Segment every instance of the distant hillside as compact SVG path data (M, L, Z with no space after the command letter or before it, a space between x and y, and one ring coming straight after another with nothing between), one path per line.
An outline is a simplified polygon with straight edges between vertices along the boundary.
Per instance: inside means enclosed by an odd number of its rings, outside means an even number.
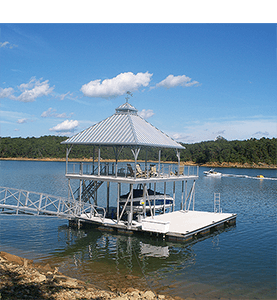
M210 141L193 144L186 144L187 151L184 151L182 158L184 160L191 160L199 164L203 164L211 162L216 162L220 163L227 162L245 164L243 163L253 164L253 163L257 164L261 163L271 165L277 165L277 139L275 138L270 139L266 138L261 138L260 140L252 139L241 141L236 140L232 141L228 141L224 139L219 139L215 141Z
M212 163L222 164L223 162L228 163L266 165L277 165L277 138L270 139L266 138L256 139L252 139L241 141L228 141L223 138L220 138L215 141L209 141L192 144L182 144L187 148L181 152L181 162L189 161L200 165ZM65 158L66 145L60 145L61 141L65 140L68 137L50 136L44 136L39 138L16 138L4 137L0 139L0 158L18 158L41 159L53 158L54 159L61 159ZM75 145L70 154L70 158L93 158L93 147L82 145ZM163 149L161 159L164 161L177 161L175 150L169 149ZM109 147L101 147L101 159L113 159L114 155L113 148ZM148 153L148 160L158 160L158 151L149 148ZM119 158L133 159L130 149L124 148ZM138 159L144 159L146 151L142 149ZM97 157L97 149L95 149L95 157Z

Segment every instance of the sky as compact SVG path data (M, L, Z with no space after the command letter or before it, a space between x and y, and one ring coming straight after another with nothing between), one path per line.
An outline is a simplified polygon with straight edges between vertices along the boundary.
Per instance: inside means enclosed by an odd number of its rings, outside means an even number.
M179 142L190 143L213 140L219 135L229 140L244 140L252 138L269 138L276 137L277 129L276 72L276 24L272 23L101 23L1 23L0 28L0 133L2 137L38 137L46 135L71 136L112 115L117 107L126 102L127 91L131 92L128 102L138 109L140 115L153 125Z

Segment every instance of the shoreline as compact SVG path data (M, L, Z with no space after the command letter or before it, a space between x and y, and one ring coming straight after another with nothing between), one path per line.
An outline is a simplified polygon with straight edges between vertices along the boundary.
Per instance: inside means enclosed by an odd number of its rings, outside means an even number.
M65 275L60 272L57 267L52 267L48 264L44 265L35 263L31 260L20 257L6 252L0 251L0 299L49 299L53 300L82 299L92 299L141 300L163 299L166 300L183 299L179 297L174 297L167 295L157 294L149 289L141 290L134 288L118 289L114 289L110 291L101 289L93 285ZM126 278L128 281L130 278Z
M197 164L191 161L182 162L181 160L180 164L182 165L189 166L195 166L215 168L230 168L253 169L268 169L277 170L277 165L270 165L263 163L254 164L244 163L245 164L238 163L224 162L220 163L216 162L210 162L202 164ZM1 160L8 161L34 161L57 162L66 162L66 158L30 158L19 157L15 158L0 158L0 162ZM83 158L81 159L69 158L68 161L71 162L93 162L93 160L94 159ZM101 162L115 162L115 160L113 159L101 159ZM130 160L118 160L118 162L128 162L132 160ZM166 162L160 162L163 163L176 163L177 165L177 162L168 161ZM145 162L142 160L138 160L138 162ZM150 162L158 163L158 161L152 161ZM97 162L97 158L94 161Z

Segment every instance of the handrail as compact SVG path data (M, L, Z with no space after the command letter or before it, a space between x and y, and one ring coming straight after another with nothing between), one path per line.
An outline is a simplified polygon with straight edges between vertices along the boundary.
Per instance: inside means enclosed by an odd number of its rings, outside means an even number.
M73 199L69 199L57 196L55 196L43 193L34 192L23 190L5 187L0 187L0 213L5 213L8 209L8 213L13 212L17 214L20 212L25 213L38 214L53 215L70 219L74 218L79 217L81 213L85 212L90 209L95 209L93 205L89 203L80 202ZM105 219L106 212L104 208L102 208L104 211L103 215Z
M105 208L98 206L90 205L92 206L88 207L82 211L81 211L80 215L86 214L85 215L90 219L93 217L91 216L95 216L100 218L103 223L106 215L106 211ZM103 210L103 214L101 214L96 210L99 209ZM86 211L89 210L89 212Z
M146 167L143 163L139 168L140 172L138 173L134 162L119 163L116 168L114 162L100 162L100 176L124 177L137 178L141 178L150 179L154 177L161 178L178 177L182 176L197 177L199 176L199 166L192 166L180 165L179 167L177 163L166 163L160 164L160 169L158 169L158 163L149 163ZM67 175L75 174L84 175L92 175L99 176L98 169L99 166L91 162L68 162ZM128 168L127 163L129 166Z

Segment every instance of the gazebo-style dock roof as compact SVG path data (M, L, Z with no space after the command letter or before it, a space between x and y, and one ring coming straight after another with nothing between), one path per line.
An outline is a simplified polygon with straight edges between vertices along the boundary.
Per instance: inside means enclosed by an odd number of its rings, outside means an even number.
M138 115L137 109L127 102L117 108L115 114L79 133L62 142L64 144L85 144L109 146L119 146L140 147L144 146L149 147L183 149L186 149L170 137L155 127Z

